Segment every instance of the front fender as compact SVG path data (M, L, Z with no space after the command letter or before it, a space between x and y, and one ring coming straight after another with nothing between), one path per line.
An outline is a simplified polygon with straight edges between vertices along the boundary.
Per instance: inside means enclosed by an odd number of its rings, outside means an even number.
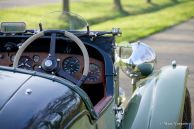
M127 108L125 109L125 113L124 118L122 122L122 128L125 129L179 129L181 128L181 124L184 105L184 101L186 88L186 83L187 79L188 71L187 67L183 66L178 66L174 68L171 66L166 66L161 69L145 79L141 81L137 84L137 88L130 99Z

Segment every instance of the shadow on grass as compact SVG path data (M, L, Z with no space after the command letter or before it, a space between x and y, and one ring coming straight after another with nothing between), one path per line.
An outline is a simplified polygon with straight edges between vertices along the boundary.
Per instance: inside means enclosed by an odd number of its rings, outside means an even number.
M158 7L159 5L153 2L148 3L153 6Z
M171 1L171 2L164 4L160 5L153 2L149 3L151 6L151 7L143 9L142 9L131 14L132 15L138 15L150 13L154 12L159 11L162 9L164 9L170 7L175 6L181 3L188 2L186 1L182 1L180 2L176 1L176 2L172 0ZM138 6L135 7L138 8Z
M153 2L150 3L151 7L145 8L146 9L141 9L137 11L131 12L131 13L124 10L125 11L119 12L115 12L115 15L107 16L103 17L99 17L87 20L90 25L93 25L101 23L107 21L119 18L130 16L140 15L150 13L156 12L169 7L175 6L181 3L188 2L186 1L176 1L172 0L171 2L165 4L159 5ZM135 8L140 8L137 6L127 5L132 7Z

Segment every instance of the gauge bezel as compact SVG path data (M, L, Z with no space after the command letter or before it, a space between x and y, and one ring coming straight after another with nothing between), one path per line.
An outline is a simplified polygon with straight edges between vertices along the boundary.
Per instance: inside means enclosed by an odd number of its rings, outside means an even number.
M94 63L90 63L88 76L86 80L87 83L98 83L102 82L101 75L102 77L102 70L100 69L102 69L98 64ZM96 72L94 73L90 73L92 72L91 69L92 66L94 66L98 69L94 71ZM95 80L91 79L90 81L91 76L93 79L95 76L96 79ZM97 74L99 75L96 75Z
M73 56L68 56L70 57L65 58L62 63L62 67L63 71L71 75L75 74L80 71L81 66L80 61L77 57ZM70 59L76 60L76 61L75 65L79 65L79 66L76 66L76 68L77 69L70 69L74 71L69 71L71 70L67 71L64 66L69 64L65 64L66 61L68 61L68 63L73 63L69 61L73 61ZM73 67L75 68L75 66ZM78 69L77 67L79 67ZM75 61L74 60L74 62L75 62Z
M37 63L40 61L40 56L38 55L33 55L33 60L36 64Z

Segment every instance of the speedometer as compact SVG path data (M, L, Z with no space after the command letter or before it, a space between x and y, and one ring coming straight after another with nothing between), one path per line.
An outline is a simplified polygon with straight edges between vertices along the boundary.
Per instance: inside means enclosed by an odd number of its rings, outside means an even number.
M64 66L62 66L64 71L69 74L73 74L79 71L80 67L80 63L78 59L77 58L72 56L73 57L69 57L65 59L64 60L62 65Z
M87 81L92 82L98 82L100 79L101 74L99 66L95 64L91 63L89 67L89 71L87 79Z

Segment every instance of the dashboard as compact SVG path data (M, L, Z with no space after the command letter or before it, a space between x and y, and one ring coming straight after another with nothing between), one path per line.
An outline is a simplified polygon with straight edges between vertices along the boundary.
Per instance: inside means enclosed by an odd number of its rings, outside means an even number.
M84 63L83 56L76 54L66 54L56 53L56 56L59 62L59 67L65 72L71 75L75 78L79 80L82 75L82 74L84 67ZM48 53L44 52L24 52L21 57L18 64L18 67L21 68L29 70L34 70L38 69L41 65L42 61L48 56ZM90 58L89 72L88 75L87 79L85 82L85 84L96 84L101 83L103 82L104 66L103 62L99 60L92 58ZM14 52L1 52L0 55L0 65L7 66L12 66L13 64L14 58L16 53Z

